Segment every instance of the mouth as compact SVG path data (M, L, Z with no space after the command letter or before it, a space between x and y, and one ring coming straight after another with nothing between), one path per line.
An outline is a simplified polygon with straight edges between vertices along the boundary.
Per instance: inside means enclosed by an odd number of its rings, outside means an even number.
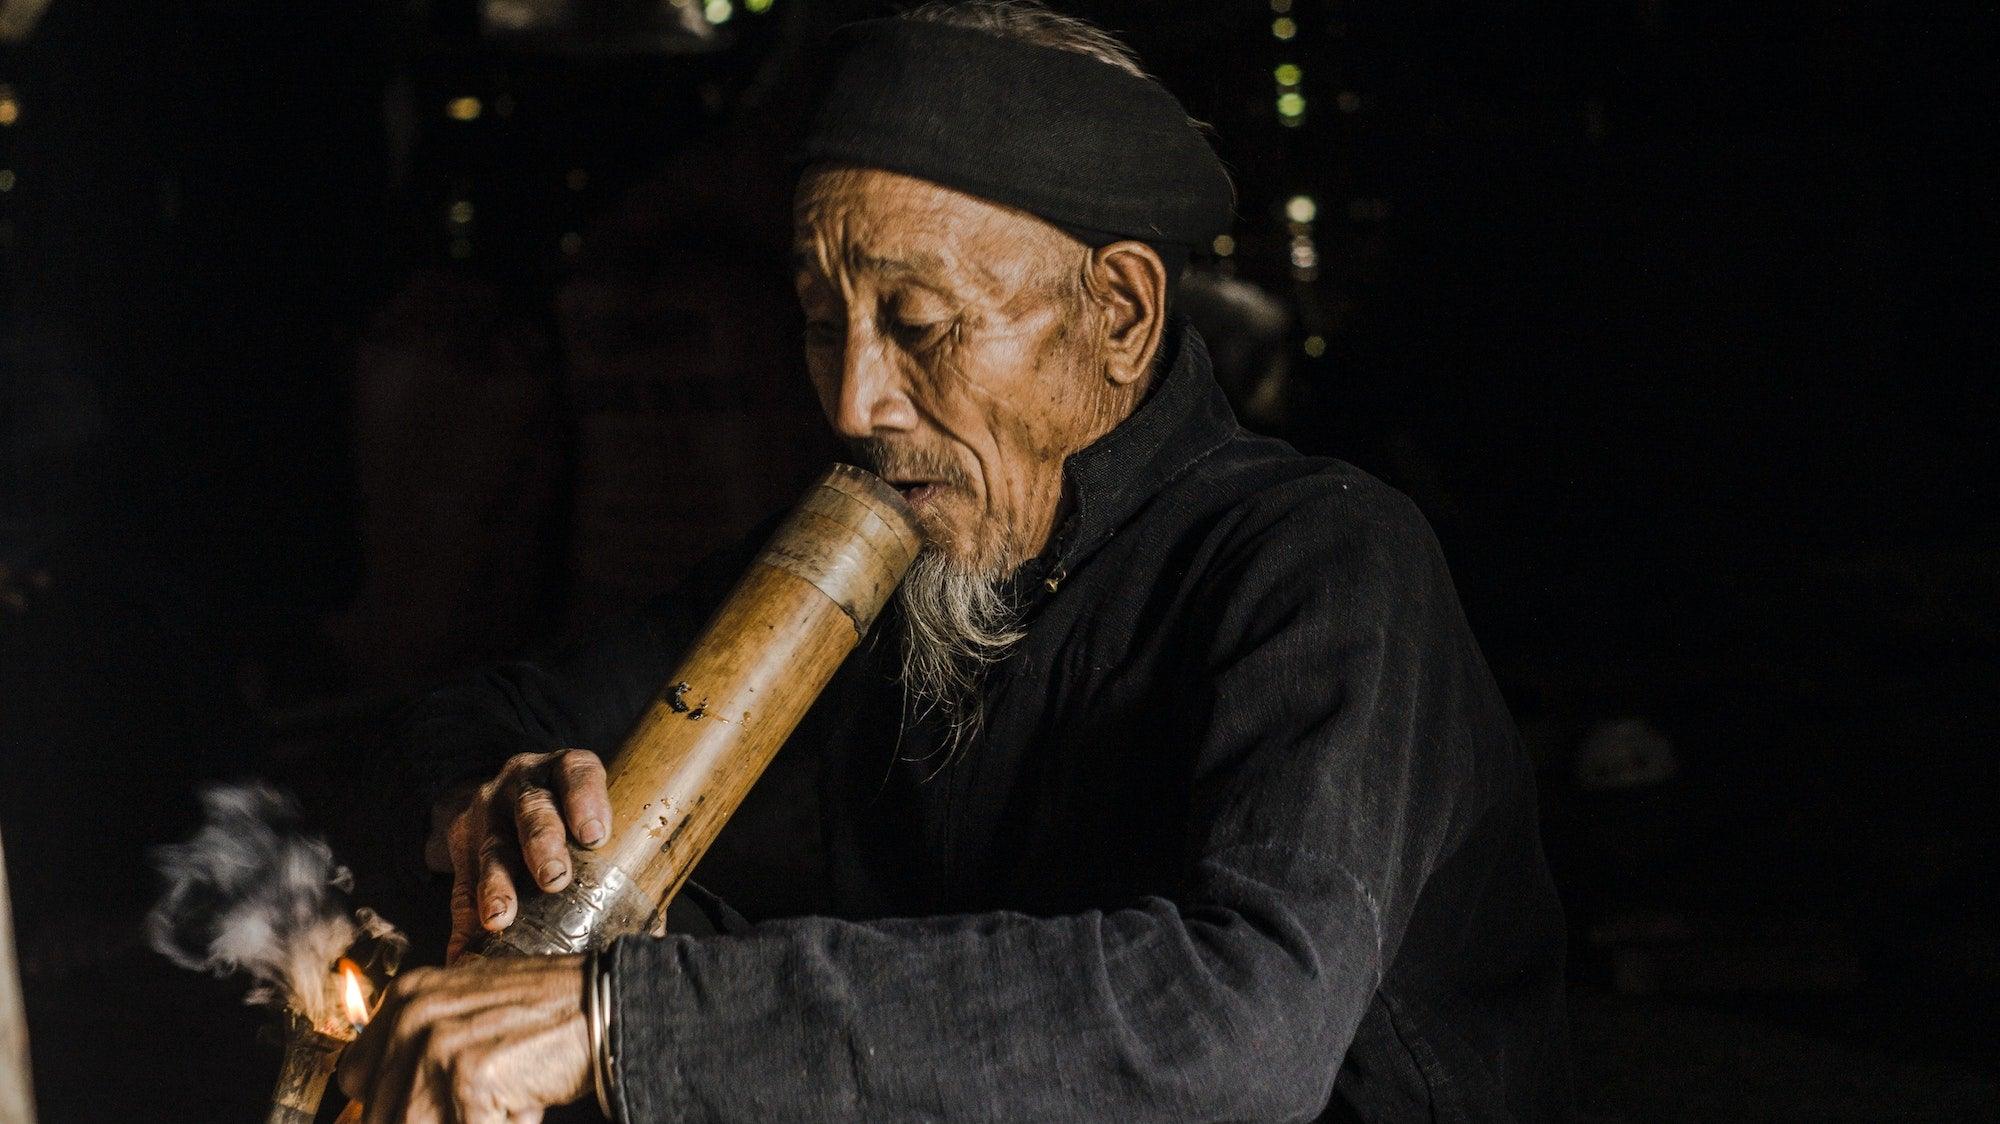
M919 506L943 490L945 486L942 482L923 480L892 480L886 481L901 494L907 503L914 507Z

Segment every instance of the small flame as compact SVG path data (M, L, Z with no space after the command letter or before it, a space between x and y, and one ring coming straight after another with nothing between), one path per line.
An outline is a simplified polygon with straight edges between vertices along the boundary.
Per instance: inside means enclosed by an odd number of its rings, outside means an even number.
M342 958L338 963L338 970L342 977L342 999L346 1020L357 1029L366 1025L371 1017L363 988L361 971L350 959Z

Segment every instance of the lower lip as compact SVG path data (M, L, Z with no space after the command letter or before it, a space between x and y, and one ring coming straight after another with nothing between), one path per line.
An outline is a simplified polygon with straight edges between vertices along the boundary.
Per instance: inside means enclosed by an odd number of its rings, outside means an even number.
M933 497L940 490L940 486L936 484L923 484L912 487L898 489L907 503L914 507L924 503Z

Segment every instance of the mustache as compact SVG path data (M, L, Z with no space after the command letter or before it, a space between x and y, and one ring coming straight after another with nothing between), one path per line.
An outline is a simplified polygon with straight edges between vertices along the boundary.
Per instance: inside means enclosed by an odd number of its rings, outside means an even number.
M926 480L961 486L970 482L960 464L942 451L878 438L849 439L846 443L850 455L863 467L888 480Z

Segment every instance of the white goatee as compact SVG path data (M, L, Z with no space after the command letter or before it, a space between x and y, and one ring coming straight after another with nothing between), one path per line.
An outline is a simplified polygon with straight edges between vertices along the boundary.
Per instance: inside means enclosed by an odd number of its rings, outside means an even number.
M906 729L931 713L940 716L945 733L941 744L918 760L942 756L927 780L949 765L959 750L978 737L984 718L982 691L986 672L1006 655L1023 637L1018 610L1005 592L1007 564L974 571L935 546L922 551L897 593L902 620L901 636Z

